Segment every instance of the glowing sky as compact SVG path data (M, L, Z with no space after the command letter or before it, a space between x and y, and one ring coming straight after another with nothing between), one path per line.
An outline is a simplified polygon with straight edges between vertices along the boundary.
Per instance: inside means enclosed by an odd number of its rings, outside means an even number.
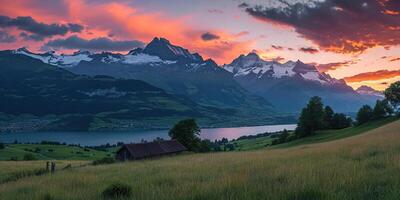
M394 0L233 0L81 0L0 0L0 50L13 49L25 46L34 51L55 50L65 52L70 52L80 49L95 51L109 51L126 52L133 48L143 46L155 37L165 37L173 43L187 48L193 52L199 52L204 58L211 58L220 64L229 63L239 55L255 51L265 59L274 59L282 62L299 59L306 63L314 63L319 69L337 78L344 78L350 86L368 85L380 90L385 89L390 83L400 79L400 1Z

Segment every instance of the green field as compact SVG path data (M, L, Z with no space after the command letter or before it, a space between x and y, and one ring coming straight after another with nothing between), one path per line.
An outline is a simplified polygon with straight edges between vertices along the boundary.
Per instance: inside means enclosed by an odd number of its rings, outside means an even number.
M30 177L0 185L0 199L43 199L44 197L52 199L102 199L101 194L106 187L113 183L120 182L130 185L133 190L133 199L308 199L397 199L400 195L400 161L399 157L400 149L400 121L396 121L375 129L371 129L388 122L376 123L352 129L351 133L344 130L326 133L325 139L286 144L291 147L267 148L254 151L228 152L201 154L187 154L156 159L96 166L90 166L60 171L53 175L49 175ZM359 129L370 130L360 134ZM13 162L17 165L23 165L24 162ZM350 135L354 136L339 140Z
M88 148L84 148L75 146L59 145L54 145L32 144L11 144L7 145L5 149L0 149L0 160L8 160L12 159L23 160L25 154L32 154L36 159L41 160L94 160L108 156L113 156L113 152L100 151Z

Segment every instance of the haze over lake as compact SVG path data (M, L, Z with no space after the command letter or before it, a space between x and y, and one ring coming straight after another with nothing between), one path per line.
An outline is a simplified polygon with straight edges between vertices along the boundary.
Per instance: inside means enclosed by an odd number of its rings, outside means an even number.
M105 144L116 144L117 142L132 143L140 142L143 140L151 141L158 137L166 139L169 139L168 130L150 130L145 131L119 132L37 132L15 133L0 133L0 142L11 143L16 140L22 143L37 143L43 141L53 141L70 144L79 144L85 146L93 146ZM294 123L287 125L275 125L261 126L245 127L223 128L216 128L202 129L200 136L203 139L208 139L212 140L226 138L230 140L246 135L255 135L260 133L281 131L285 129L289 130L293 130L297 127Z

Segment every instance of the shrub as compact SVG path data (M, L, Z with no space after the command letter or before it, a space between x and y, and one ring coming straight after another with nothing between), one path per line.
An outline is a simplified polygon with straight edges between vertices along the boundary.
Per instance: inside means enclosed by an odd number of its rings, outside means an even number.
M47 193L44 195L43 194L42 200L54 200L55 199L51 194Z
M132 196L132 188L128 185L120 183L115 183L106 188L102 193L102 197L105 199L119 199L128 198Z
M116 162L116 160L114 158L110 157L104 157L104 158L93 161L94 162L91 164L95 165L106 164L111 164Z
M35 157L36 156L30 153L28 153L24 155L23 160L27 161L36 160L38 159Z
M13 155L10 159L10 161L18 161L19 160L18 157L14 156Z

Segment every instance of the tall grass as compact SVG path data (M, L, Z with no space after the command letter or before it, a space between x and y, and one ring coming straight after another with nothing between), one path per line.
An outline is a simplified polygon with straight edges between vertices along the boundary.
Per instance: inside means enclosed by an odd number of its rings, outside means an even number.
M130 185L133 190L131 199L308 199L397 199L400 195L400 121L375 129L367 133L344 139L322 143L301 145L289 148L243 152L232 152L224 153L184 155L159 159L88 167L59 172L52 176L31 177L1 185L0 190L0 199L41 199L45 195L50 195L56 199L102 199L102 192L109 186L117 182Z

